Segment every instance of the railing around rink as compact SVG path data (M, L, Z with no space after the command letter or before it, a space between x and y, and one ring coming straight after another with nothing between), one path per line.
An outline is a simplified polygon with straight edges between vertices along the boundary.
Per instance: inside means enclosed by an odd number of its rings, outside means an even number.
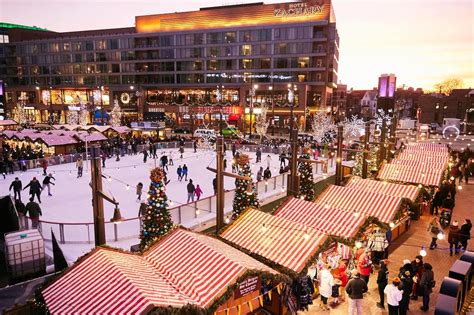
M174 224L183 225L192 229L199 227L203 222L211 220L215 218L216 208L216 194L187 204L177 205L169 209ZM71 223L40 220L38 224L38 228L42 233L44 238L50 240L51 236L50 231L54 232L60 243L94 243L94 222L77 222ZM140 230L140 217L134 217L132 218L126 218L119 223L115 223L108 221L105 222L106 234L107 241L119 241L138 237ZM271 178L267 181L262 181L255 183L256 190L259 195L260 199L264 199L286 193L287 179L287 172ZM228 215L232 210L232 203L235 193L235 189L225 191L225 207L224 212ZM31 225L30 219L26 218L20 223L23 229L28 229Z

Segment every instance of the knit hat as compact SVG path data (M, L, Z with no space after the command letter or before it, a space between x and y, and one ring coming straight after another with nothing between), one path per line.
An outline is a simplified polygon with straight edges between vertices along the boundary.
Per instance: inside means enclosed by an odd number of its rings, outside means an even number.
M404 259L403 262L404 265L409 264L411 264L411 261L408 259Z
M456 220L454 220L452 225L456 227L459 225L458 221Z

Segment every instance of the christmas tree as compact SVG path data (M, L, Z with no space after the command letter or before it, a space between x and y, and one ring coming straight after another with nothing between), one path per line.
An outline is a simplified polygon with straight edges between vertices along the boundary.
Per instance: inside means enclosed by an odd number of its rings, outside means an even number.
M121 122L122 112L117 100L114 100L114 106L110 114L111 120L111 124L113 127L117 127L121 125Z
M140 247L143 250L147 248L159 237L167 233L171 229L173 225L167 203L168 199L165 192L165 187L163 181L164 176L162 168L156 168L151 171L150 177L151 181L149 191L147 198L147 203L144 212L142 214L143 228L140 237L141 240Z
M250 207L259 207L259 202L255 191L255 187L252 180L248 180L236 179L236 189L233 202L233 219L235 219L244 211ZM249 159L248 155L241 154L238 160L239 168L239 175L249 177L251 178L252 176L249 163Z
M375 145L370 148L367 156L368 172L368 177L371 177L371 172L375 172L378 170L377 161L378 146ZM363 159L363 153L361 152L357 152L355 156L355 161L353 171L353 175L362 177ZM364 147L360 147L361 150Z
M313 179L313 173L312 164L308 162L300 162L298 170L300 174L300 196L304 198L305 200L310 201L314 200L315 196L314 184ZM301 157L301 158L310 160L311 149L305 148Z

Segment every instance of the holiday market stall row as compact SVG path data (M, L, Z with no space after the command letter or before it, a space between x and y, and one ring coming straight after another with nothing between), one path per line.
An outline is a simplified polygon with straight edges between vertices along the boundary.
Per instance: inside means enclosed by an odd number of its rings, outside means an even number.
M142 254L133 254L99 246L81 259L43 289L42 294L44 305L50 313L105 314L202 314L206 313L223 314L247 314L262 307L274 314L284 313L280 297L284 286L288 279L267 266L212 237L175 227Z

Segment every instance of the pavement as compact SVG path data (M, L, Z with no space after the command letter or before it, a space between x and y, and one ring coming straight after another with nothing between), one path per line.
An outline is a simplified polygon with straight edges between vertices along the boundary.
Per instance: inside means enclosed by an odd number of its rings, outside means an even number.
M433 265L433 269L436 281L436 286L433 290L430 300L430 310L425 313L418 308L422 305L422 299L420 296L417 301L410 301L410 309L407 314L434 314L434 310L439 292L439 289L443 278L447 276L452 265L461 255L457 255L449 256L449 245L447 240L438 240L438 248L434 250L429 250L429 245L431 241L430 235L427 229L429 221L432 217L429 213L423 213L419 221L412 221L409 230L391 245L388 268L390 273L389 277L393 278L398 275L399 269L402 265L402 259L408 259L412 260L418 255L422 245L426 247L427 255L423 260ZM453 214L453 220L458 220L462 224L466 218L474 219L474 212L472 211L474 202L474 179L471 177L471 184L462 184L462 190L457 192L455 202L455 206ZM364 296L362 312L363 315L384 315L388 314L388 309L386 305L384 311L375 305L379 300L376 279L377 269L369 280L369 292ZM304 312L298 312L298 314L329 314L333 315L342 314L348 314L348 303L344 302L335 308L328 311L322 310L319 306L319 298L313 302L308 311ZM468 250L474 251L474 241L468 242ZM474 234L472 229L470 235Z

